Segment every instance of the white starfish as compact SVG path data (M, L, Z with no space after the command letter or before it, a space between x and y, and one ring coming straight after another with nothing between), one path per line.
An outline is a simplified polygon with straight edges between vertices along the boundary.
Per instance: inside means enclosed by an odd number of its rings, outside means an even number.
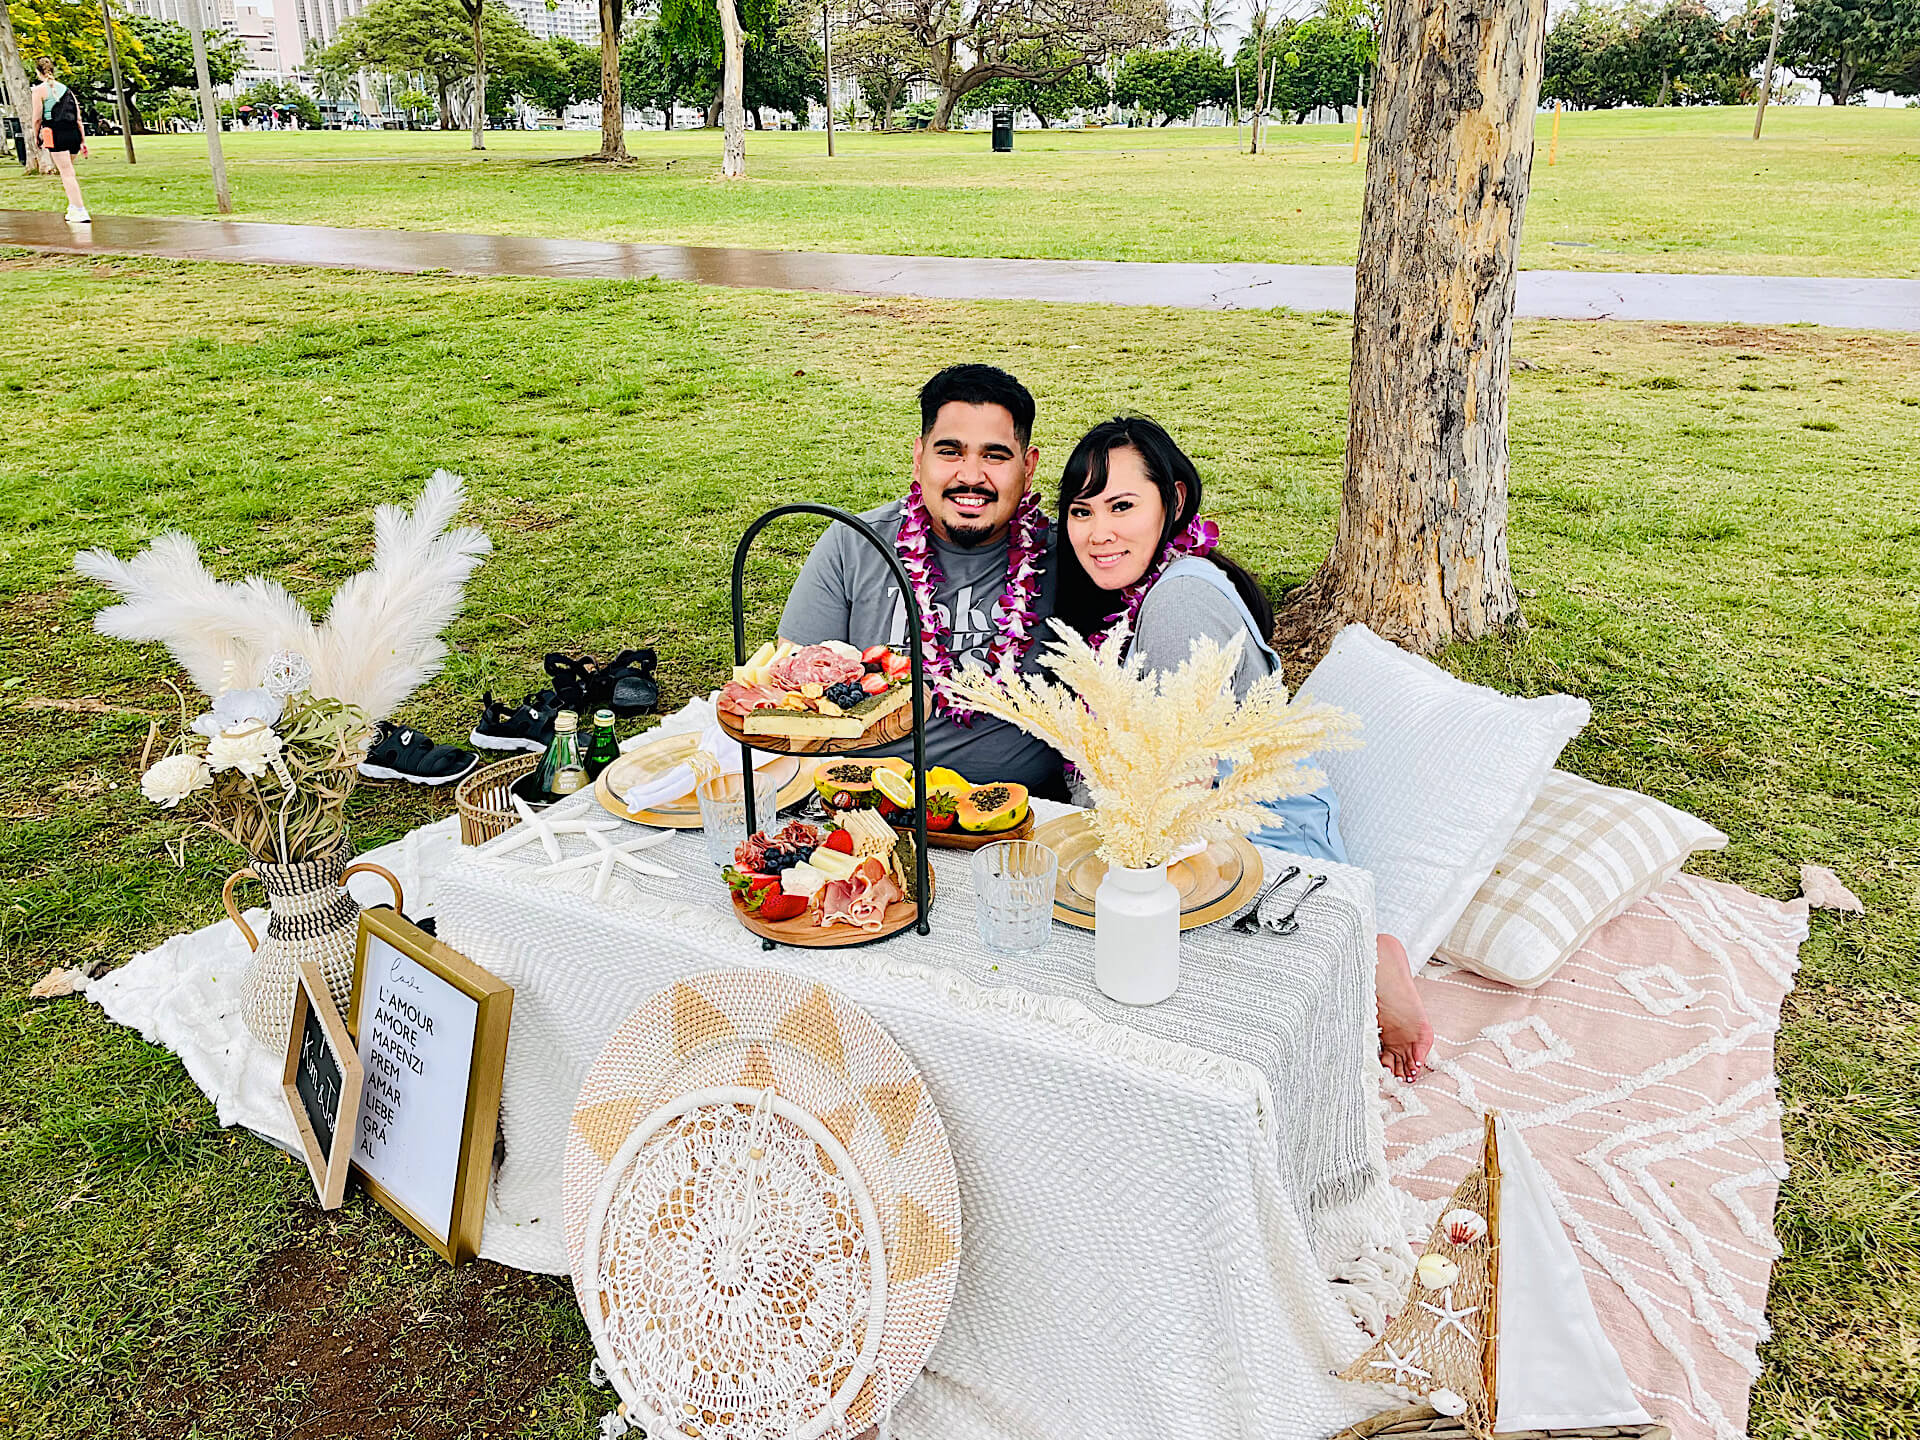
M1423 1300L1418 1302L1421 1308L1438 1318L1438 1323L1433 1332L1437 1335L1444 1334L1449 1328L1456 1329L1464 1341L1470 1344L1477 1344L1478 1338L1464 1322L1466 1318L1477 1313L1479 1305L1454 1309L1451 1286L1443 1294L1444 1306L1437 1306Z
M644 848L668 838L665 832L657 838L647 837L622 845L616 845L596 830L587 834L599 852L555 865L544 867L539 873L550 874L596 864L600 867L590 894L595 901L604 900L614 871L621 865L639 874L671 879L679 878L676 872L637 858L631 852L634 847Z
M1417 1365L1412 1358L1401 1356L1388 1342L1383 1348L1388 1359L1371 1361L1370 1368L1388 1369L1392 1374L1392 1383L1405 1385L1411 1379L1432 1380L1431 1373Z
M614 820L554 820L534 811L521 797L513 796L511 802L523 822L500 841L496 854L509 853L537 840L544 848L550 861L558 863L563 857L558 837L567 834L591 834L619 829L621 822Z

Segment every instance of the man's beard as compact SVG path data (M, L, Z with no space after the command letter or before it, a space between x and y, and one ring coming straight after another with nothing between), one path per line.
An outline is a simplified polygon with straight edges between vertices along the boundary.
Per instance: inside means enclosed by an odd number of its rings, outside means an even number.
M946 541L955 548L966 549L976 548L986 543L994 533L995 525L983 519L955 523L952 519L946 525ZM991 505L998 500L997 494L970 488L954 488L944 493L942 498L950 501L959 496L981 496Z

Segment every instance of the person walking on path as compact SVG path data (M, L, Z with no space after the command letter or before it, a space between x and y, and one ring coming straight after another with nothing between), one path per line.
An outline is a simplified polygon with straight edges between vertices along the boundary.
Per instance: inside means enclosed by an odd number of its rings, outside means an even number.
M91 217L85 205L74 167L74 154L86 155L85 136L78 103L73 91L55 77L55 63L50 57L41 56L36 63L39 81L32 90L31 108L38 120L42 145L50 155L69 201L65 217L71 223L89 223Z

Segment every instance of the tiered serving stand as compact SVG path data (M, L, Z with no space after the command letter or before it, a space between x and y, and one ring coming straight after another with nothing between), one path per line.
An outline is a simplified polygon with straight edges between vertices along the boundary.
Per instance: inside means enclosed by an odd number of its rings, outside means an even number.
M853 740L775 736L748 736L730 715L721 714L721 727L742 745L742 775L754 774L753 752L809 754L822 758L860 756L890 745L911 732L913 742L914 792L915 897L911 909L902 901L890 906L880 931L848 938L846 927L819 928L793 922L755 923L743 914L741 918L769 950L780 944L843 947L869 944L888 938L912 923L920 935L928 935L932 888L926 820L926 742L927 694L922 643L922 613L910 579L896 549L858 516L835 507L798 501L768 510L748 527L737 546L732 570L731 601L736 665L744 665L749 656L744 616L744 578L747 559L755 538L772 521L793 514L817 515L851 528L885 560L897 580L906 607L912 694L910 703ZM747 784L744 797L748 833L760 830L752 784ZM896 717L908 715L904 728Z

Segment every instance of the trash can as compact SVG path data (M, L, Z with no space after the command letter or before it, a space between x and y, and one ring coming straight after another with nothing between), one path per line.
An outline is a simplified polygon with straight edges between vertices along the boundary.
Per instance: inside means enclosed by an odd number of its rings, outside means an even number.
M993 107L991 112L992 132L992 149L996 152L1010 152L1013 148L1013 107L1004 105Z
M4 134L5 140L10 143L15 153L17 163L24 167L26 163L26 152L23 130L18 120L12 117L5 118Z

